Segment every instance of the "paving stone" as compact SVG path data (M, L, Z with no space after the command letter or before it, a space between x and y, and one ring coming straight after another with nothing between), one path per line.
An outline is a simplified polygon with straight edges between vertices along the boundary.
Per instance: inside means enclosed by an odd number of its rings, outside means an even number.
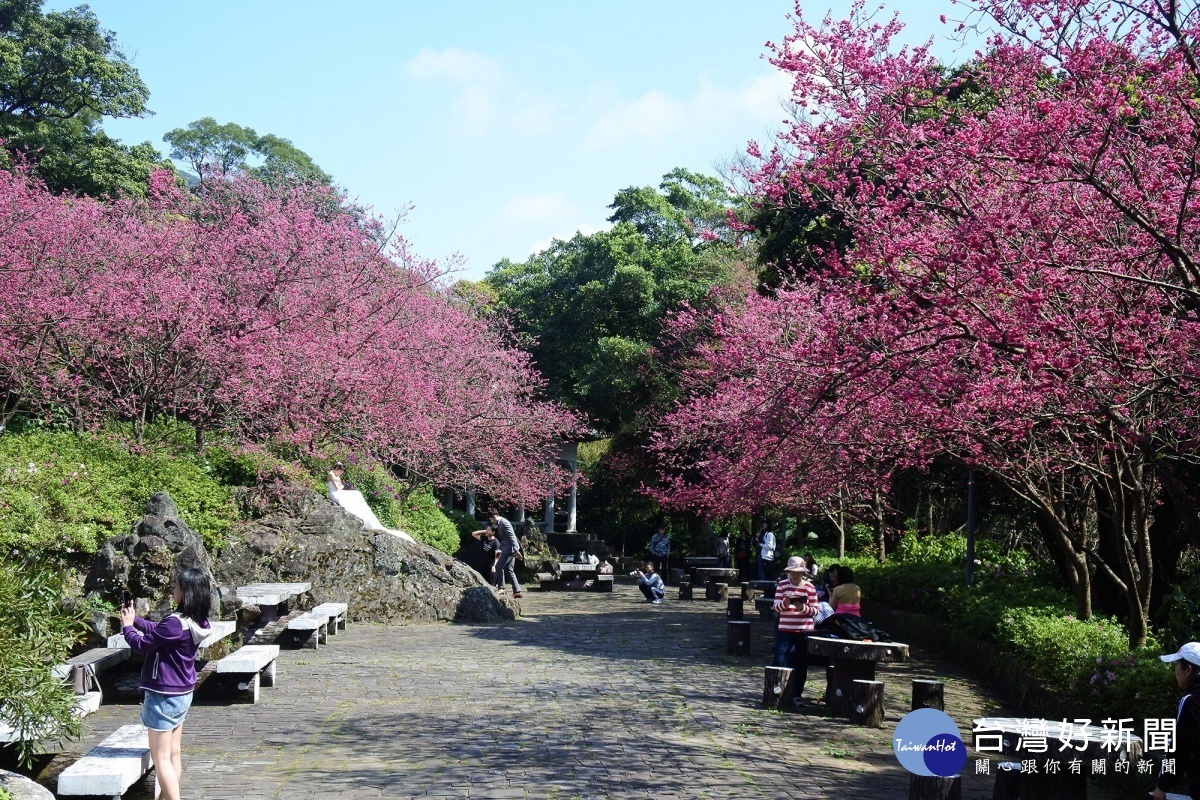
M531 593L521 600L524 619L499 626L443 625L378 626L353 623L319 651L283 651L279 656L277 686L263 689L258 705L197 704L190 713L183 734L184 796L201 800L231 797L288 799L333 797L345 800L385 797L548 798L802 798L808 800L905 798L909 778L892 757L890 734L908 706L912 678L946 679L946 709L966 732L973 717L998 714L1001 709L970 677L914 649L911 663L881 666L887 721L884 729L863 729L824 716L820 706L790 715L760 708L762 677L772 636L766 625L754 623L753 657L726 657L724 610L711 604L671 602L648 608L634 586L619 581L613 593ZM84 720L84 732L37 779L50 787L57 772L121 725L137 722L136 705L107 705ZM963 800L990 799L993 777L965 775ZM812 667L805 695L813 698L824 686L823 670Z

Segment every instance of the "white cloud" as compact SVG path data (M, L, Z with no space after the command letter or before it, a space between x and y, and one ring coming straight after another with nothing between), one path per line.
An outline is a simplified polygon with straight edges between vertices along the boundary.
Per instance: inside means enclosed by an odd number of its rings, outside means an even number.
M442 50L421 49L416 56L404 65L404 72L412 77L423 80L443 80L463 84L475 84L499 78L503 74L499 63L486 55L453 47L448 47Z
M652 89L634 100L614 100L596 94L592 99L597 107L595 123L582 142L583 149L599 150L631 142L658 144L682 137L703 137L725 129L747 130L747 123L761 125L779 123L786 117L780 102L790 95L790 79L784 73L774 70L769 73L747 79L734 86L722 85L708 75L700 75L698 90L688 96L680 97Z
M558 114L549 98L518 85L502 62L485 54L453 47L440 50L423 49L404 65L404 74L419 81L454 85L456 91L449 95L447 104L449 112L448 127L455 132L481 136L499 128L526 135L545 133L555 127Z

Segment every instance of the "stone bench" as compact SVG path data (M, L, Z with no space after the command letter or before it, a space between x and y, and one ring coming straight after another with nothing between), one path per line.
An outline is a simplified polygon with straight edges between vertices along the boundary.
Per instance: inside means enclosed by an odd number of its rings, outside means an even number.
M119 800L124 793L147 773L152 765L146 729L140 724L122 726L82 758L69 766L58 776L57 791L58 796L102 796Z
M120 648L108 647L104 648L95 648L68 659L65 665L68 674L61 677L65 680L69 678L77 695L84 694L91 690L95 675L127 660L131 652L128 647Z
M288 613L288 603L295 597L311 590L311 582L299 582L285 583L278 582L274 583L256 583L236 588L236 595L242 603L260 607L263 622L270 622Z
M62 734L49 725L42 729L27 730L22 733L4 721L0 719L0 744L8 744L24 740L29 741L40 741L58 738ZM98 710L102 701L102 693L98 691L91 691L74 695L72 712L78 717L82 718ZM57 669L55 674L65 681L68 673Z
M329 618L328 635L335 635L339 631L345 631L348 619L348 603L326 602L315 607L308 613L324 615Z
M293 637L298 646L318 649L321 644L327 643L329 620L328 615L308 613L291 619L287 622L286 629Z
M236 622L231 620L225 621L210 621L211 632L198 644L198 651L202 651L220 642L235 633L236 627ZM121 632L108 638L108 649L122 649L129 650L129 645Z
M594 586L597 591L604 592L612 592L615 580L615 575L611 574L598 574L595 580Z
M246 694L252 704L259 702L259 686L274 686L276 675L276 661L280 649L278 645L247 645L220 660L216 664L216 674L231 676L239 680L238 689Z

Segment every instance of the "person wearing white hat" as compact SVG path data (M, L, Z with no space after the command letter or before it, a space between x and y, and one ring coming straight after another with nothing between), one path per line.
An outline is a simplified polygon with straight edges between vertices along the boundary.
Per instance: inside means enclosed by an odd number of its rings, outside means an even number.
M1186 785L1192 798L1200 798L1200 642L1187 642L1175 654L1160 656L1162 661L1174 664L1174 672L1177 685L1185 693L1178 705L1176 714L1175 751L1175 762L1182 765L1186 775ZM1176 775L1165 773L1160 769L1155 788L1149 795L1156 800L1165 800L1167 791L1178 781Z
M802 558L792 556L785 566L786 580L780 580L776 586L774 608L779 614L772 666L793 668L793 680L796 687L796 698L800 699L807 679L808 663L807 641L814 628L814 618L818 612L818 601L815 587L809 580L809 569Z

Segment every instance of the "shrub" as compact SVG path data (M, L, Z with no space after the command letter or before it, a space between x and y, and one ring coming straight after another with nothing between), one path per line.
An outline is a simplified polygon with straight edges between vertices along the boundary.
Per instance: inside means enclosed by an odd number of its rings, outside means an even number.
M29 740L17 743L19 761L27 764L36 750L37 739L54 740L78 733L80 724L73 712L74 695L52 672L52 667L65 661L70 651L86 630L80 615L64 606L63 600L67 593L67 582L62 572L48 565L40 558L0 560L0 717Z
M454 555L460 548L460 535L455 523L442 511L441 506L428 488L419 488L408 495L400 504L398 527L411 535L418 540L450 555Z
M0 548L34 552L93 552L104 539L124 531L143 513L146 502L155 491L169 492L187 521L210 548L219 549L238 515L228 488L220 484L207 464L193 455L180 457L165 449L136 452L116 436L35 429L0 434Z

